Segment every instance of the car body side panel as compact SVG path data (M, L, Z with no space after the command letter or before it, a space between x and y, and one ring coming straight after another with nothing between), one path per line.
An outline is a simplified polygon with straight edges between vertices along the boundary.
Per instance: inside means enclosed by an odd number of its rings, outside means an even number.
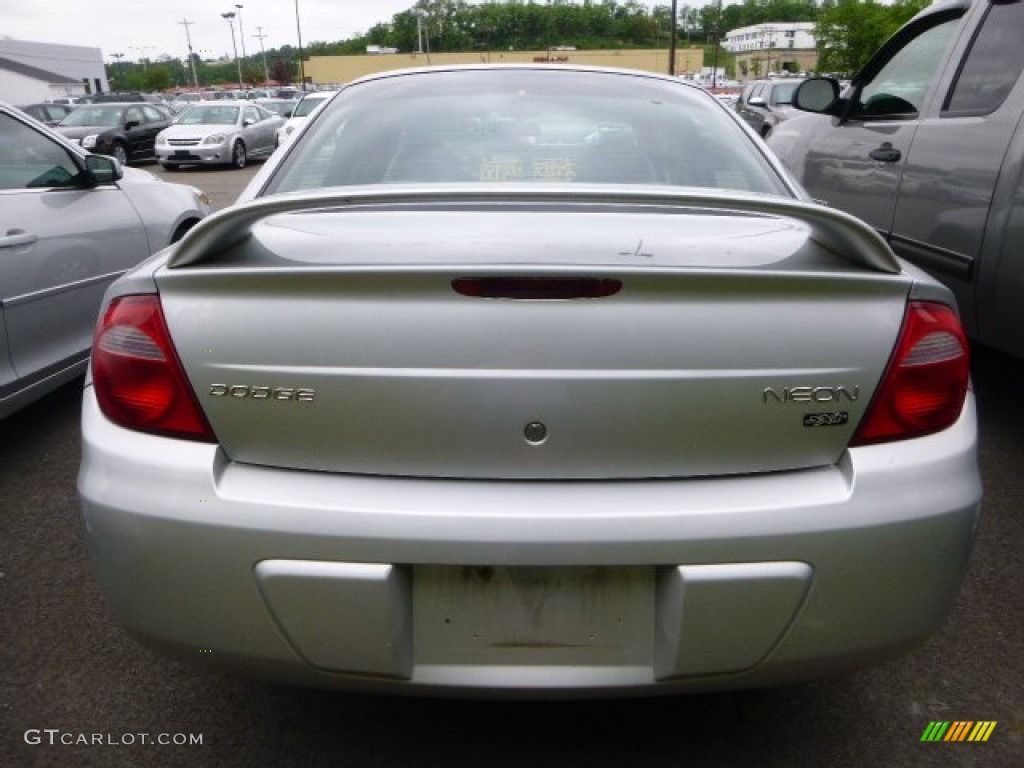
M39 189L11 190L0 193L4 230L18 227L38 238L30 244L0 250L0 299L3 303L11 362L19 377L30 379L80 356L90 345L97 308L108 285L150 251L142 221L121 190L113 186L82 190ZM40 209L48 213L40 217Z
M182 184L168 183L149 173L131 168L123 168L124 176L118 184L146 227L149 249L147 253L154 252L169 245L180 228L198 222L210 214L209 201L198 189Z
M144 171L124 167L119 181L95 186L57 187L33 186L33 180L45 166L35 167L47 159L66 174L85 167L84 151L52 129L19 118L19 113L0 103L1 120L11 117L32 131L11 144L29 152L7 156L5 186L0 198L0 419L85 371L97 314L106 288L115 280L168 242L179 228L209 215L209 207L196 188L167 183Z
M270 153L273 149L273 139L272 123L271 119L264 119L243 128L242 133L251 156L259 157Z
M0 393L4 392L6 387L10 386L16 379L16 374L11 363L10 354L7 341L6 325L3 302L0 300Z
M944 112L966 61L991 54L980 48L975 34L1003 18L986 13L986 3L978 3L965 15L961 37L946 59L936 94L915 136L907 159L894 213L890 241L895 252L929 270L955 292L965 327L972 336L983 335L978 316L986 302L978 295L978 271L987 234L994 193L1007 160L1009 143L1021 123L1024 100L1024 77L1019 77L1013 89L992 113L961 116ZM1024 9L1020 5L997 9L1015 16L1019 25Z
M802 182L812 195L839 209L853 212L878 231L885 233L889 232L897 192L903 167L902 163L877 163L869 157L870 153L886 144L904 152L908 149L917 128L916 122L869 122L850 123L837 130L824 134L820 140L808 149Z
M1021 310L1021 301L1024 296L1024 111L1008 151L995 192L986 235L978 261L977 278L977 320L979 335L992 345L1017 357L1024 357L1024 314Z
M890 240L895 253L932 271L954 291L962 313L964 325L972 335L977 335L979 305L976 299L976 274L986 233L992 200L1006 158L1005 149L1020 120L1020 105L1024 97L1023 78L1016 89L1021 95L987 118L933 118L922 122L913 141L896 201Z

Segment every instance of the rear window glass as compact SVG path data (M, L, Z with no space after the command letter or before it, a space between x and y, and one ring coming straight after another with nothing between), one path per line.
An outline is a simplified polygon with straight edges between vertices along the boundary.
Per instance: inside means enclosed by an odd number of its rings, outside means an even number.
M707 94L687 86L640 76L567 71L475 70L403 74L351 86L323 111L271 180L266 192L287 192L335 186L398 183L510 183L565 182L706 187L772 194L790 194L770 165L728 113Z
M986 114L995 110L1003 103L1024 70L1024 3L991 5L985 20L971 46L969 53L948 100L944 111L954 114Z

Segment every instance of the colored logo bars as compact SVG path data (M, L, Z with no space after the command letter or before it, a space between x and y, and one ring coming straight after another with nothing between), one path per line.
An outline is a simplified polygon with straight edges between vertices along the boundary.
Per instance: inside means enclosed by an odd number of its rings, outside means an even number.
M931 721L920 738L922 742L935 742L939 741L956 742L968 741L973 742L983 742L988 740L997 724L997 721Z

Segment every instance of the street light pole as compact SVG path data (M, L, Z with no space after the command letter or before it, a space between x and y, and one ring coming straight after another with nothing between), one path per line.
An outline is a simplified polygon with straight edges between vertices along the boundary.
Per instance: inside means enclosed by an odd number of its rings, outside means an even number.
M196 22L184 19L177 23L182 24L185 29L188 48L188 56L192 77L194 87L198 90L198 80L195 67L193 48L191 42L189 26Z
M247 56L245 47L244 36L244 29L242 21L242 14L243 4L235 4L234 8L238 9L237 14L239 26L239 37L241 42L242 54L243 60Z
M257 26L258 34L252 36L259 39L262 58L264 69L264 83L268 83L270 79L269 77L269 73L263 41L267 36L262 31L262 26Z
M234 12L228 12L220 14L230 25L233 49L238 75L238 83L240 89L244 89L241 67L241 63L238 57L237 46L234 29L234 19L236 15Z
M302 89L305 93L306 87L304 71L303 52L301 32L301 27L299 17L299 7L298 0L295 0L295 7L296 23L298 39L299 63L300 79Z
M115 59L115 64L112 70L116 73L115 77L111 78L116 84L122 77L122 73L118 65L125 54L123 53L111 53L110 56ZM117 87L121 87L120 82Z
M149 49L153 48L153 46L132 46L133 49L139 52L140 60L144 68L144 72L148 72L148 60L145 56L145 51Z

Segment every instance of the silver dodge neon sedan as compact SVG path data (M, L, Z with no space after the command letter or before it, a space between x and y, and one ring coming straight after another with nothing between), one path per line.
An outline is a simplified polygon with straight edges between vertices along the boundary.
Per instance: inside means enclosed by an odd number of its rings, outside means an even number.
M981 496L967 346L949 290L894 257L884 241L855 217L814 204L740 119L699 88L649 73L541 65L410 70L376 75L348 85L263 167L236 205L207 218L182 240L113 284L99 319L84 397L84 449L79 483L86 537L109 611L139 639L194 662L300 684L474 696L613 695L753 687L840 673L909 648L936 630L958 593L974 535Z

